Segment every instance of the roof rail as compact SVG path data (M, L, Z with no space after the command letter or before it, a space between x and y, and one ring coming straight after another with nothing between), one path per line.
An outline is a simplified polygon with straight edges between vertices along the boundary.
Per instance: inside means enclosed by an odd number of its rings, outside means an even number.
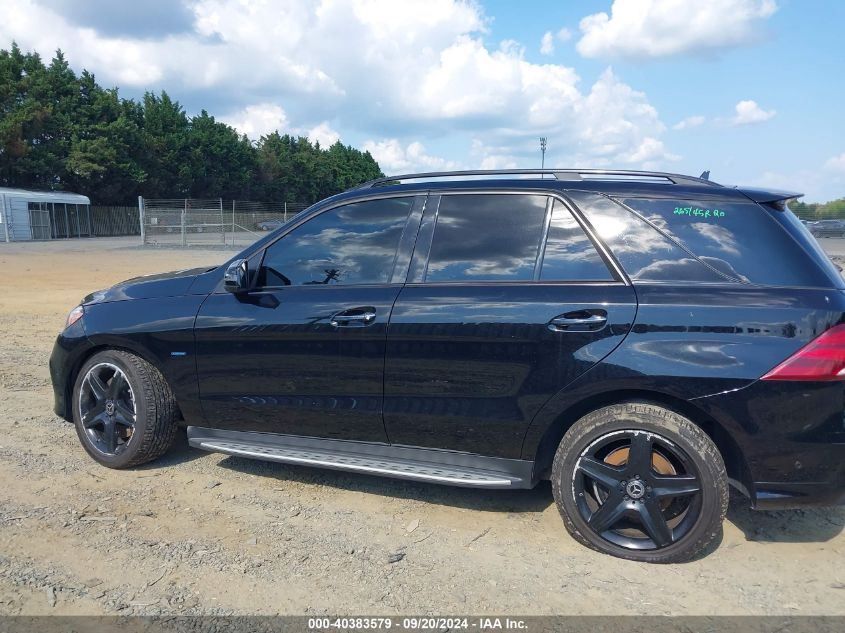
M629 181L662 181L668 184L676 184L722 186L710 180L686 175L654 171L587 169L505 169L501 170L474 170L431 172L398 175L385 177L372 180L360 185L354 189L363 189L393 184L399 181L422 180L432 180L440 178L445 178L475 176L479 177L490 176L539 176L552 175L555 179L565 181L602 180Z

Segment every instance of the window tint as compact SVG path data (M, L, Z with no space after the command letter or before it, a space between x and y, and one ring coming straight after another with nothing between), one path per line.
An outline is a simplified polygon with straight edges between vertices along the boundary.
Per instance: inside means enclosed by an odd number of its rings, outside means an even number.
M830 281L801 247L769 214L765 209L755 203L656 199L625 199L624 203L641 214L665 233L682 244L704 262L734 279L744 282L769 285L830 286Z
M709 268L670 241L636 215L617 203L601 195L581 192L571 192L570 196L586 216L598 235L608 247L631 279L641 281L688 281L711 282L725 281L724 277Z
M544 253L540 279L545 280L575 281L582 280L610 280L614 279L605 263L586 234L566 206L559 201L555 201Z
M538 195L506 195L443 195L441 200L427 268L426 281L512 281L532 279L544 223L547 197Z
M316 216L293 230L268 248L262 266L259 285L270 286L329 284L365 284L388 283L391 277L397 248L413 202L413 196L355 203L336 208Z

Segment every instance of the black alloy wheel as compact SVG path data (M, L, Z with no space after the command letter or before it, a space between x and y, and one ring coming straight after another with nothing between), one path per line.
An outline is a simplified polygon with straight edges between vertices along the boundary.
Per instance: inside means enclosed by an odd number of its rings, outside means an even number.
M81 383L78 400L79 418L92 445L103 454L111 456L118 455L125 450L134 433L137 417L135 395L125 373L115 365L107 362L101 362L89 368Z
M623 548L635 550L651 550L663 548L683 538L695 524L701 512L701 487L695 466L685 452L664 437L641 430L620 430L603 435L588 447L578 459L573 487L579 511L591 530L602 538Z
M551 478L553 494L567 530L577 541L596 550L622 558L643 562L670 563L687 561L703 553L711 542L718 538L727 509L729 494L727 473L721 454L711 438L691 420L674 411L653 403L632 401L603 407L587 414L572 425L563 436L553 460Z
M165 453L174 441L180 419L179 410L168 384L163 375L144 359L124 350L105 349L96 353L82 365L74 383L72 409L77 434L86 452L99 463L110 468L127 468L148 462Z

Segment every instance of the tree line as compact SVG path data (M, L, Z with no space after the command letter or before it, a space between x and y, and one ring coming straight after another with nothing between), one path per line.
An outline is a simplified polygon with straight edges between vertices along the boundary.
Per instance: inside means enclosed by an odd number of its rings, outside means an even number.
M338 142L325 149L303 137L273 132L254 142L204 111L189 117L182 106L165 92L145 94L141 101L120 98L117 88L103 88L86 69L77 77L60 50L47 66L36 52L23 53L15 43L10 50L0 49L0 186L74 191L89 196L93 204L111 205L134 204L138 194L150 198L221 198L275 202L312 202L383 174L372 155Z
M789 208L801 219L810 221L826 219L845 219L845 198L842 198L824 203L806 203L799 201L793 202L789 204Z

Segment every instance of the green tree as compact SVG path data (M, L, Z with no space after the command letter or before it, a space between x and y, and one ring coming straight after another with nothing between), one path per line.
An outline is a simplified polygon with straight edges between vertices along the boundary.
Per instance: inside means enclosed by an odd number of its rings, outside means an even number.
M811 221L826 219L845 219L845 198L842 198L824 203L806 203L799 201L791 202L789 207L800 219Z
M250 199L256 164L256 150L245 136L239 135L233 128L216 120L204 110L199 115L192 118L187 136L187 151L186 160L181 167L181 175L183 180L190 183L189 191L190 197L203 198L233 198Z
M145 94L141 102L120 98L117 88L104 89L87 70L77 77L59 49L47 67L36 52L24 53L13 43L10 50L0 50L0 185L49 189L68 189L88 195L95 204L132 204L137 194L150 198L217 197L279 202L312 202L383 174L372 156L338 142L325 149L307 139L274 132L254 143L204 110L190 118L182 106L165 92Z
M177 101L173 101L163 90L159 96L149 92L144 95L142 108L142 154L141 165L147 176L142 192L144 196L152 198L177 198L189 195L191 187L190 176L183 168L188 159L188 142L189 120L183 108Z
M72 136L70 151L65 162L65 180L69 189L86 192L91 198L106 204L120 204L137 196L148 176L141 165L144 157L142 128L144 112L135 101L120 100L116 89L104 90L97 85L92 74L84 72L79 81L81 101L79 111L81 116Z
M46 85L46 69L37 53L23 54L14 42L10 51L0 51L0 121L0 177L3 183L23 187L52 187L57 179L55 158L50 150L50 119L53 111L50 105L41 98L44 91L40 86Z

